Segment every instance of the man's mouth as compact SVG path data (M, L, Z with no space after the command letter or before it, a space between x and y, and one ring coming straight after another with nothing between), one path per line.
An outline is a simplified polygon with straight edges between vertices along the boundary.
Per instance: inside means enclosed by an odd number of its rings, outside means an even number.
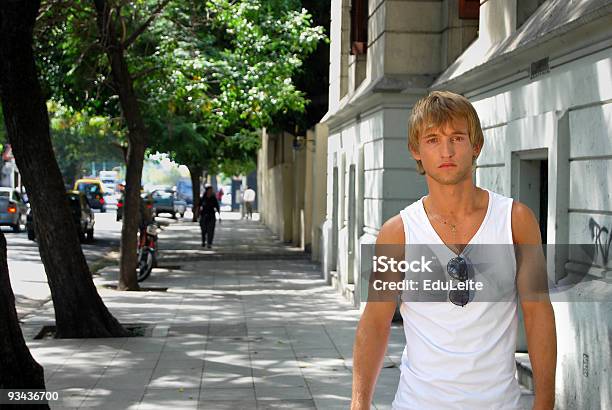
M443 168L456 167L456 164L452 163L443 163L437 168Z

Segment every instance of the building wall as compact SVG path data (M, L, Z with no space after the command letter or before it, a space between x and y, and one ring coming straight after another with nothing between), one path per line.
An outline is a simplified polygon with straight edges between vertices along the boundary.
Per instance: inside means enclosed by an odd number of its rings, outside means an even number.
M481 6L480 37L434 84L434 89L448 89L465 94L473 103L479 115L485 136L485 145L477 163L476 184L528 204L541 220L546 219L545 236L549 244L581 244L606 246L600 235L612 230L612 83L609 78L612 71L612 33L609 28L611 8L598 0L576 2L571 8L562 1L489 0ZM612 302L596 303L554 302L558 345L556 408L563 409L612 407L612 389L608 381L612 366ZM557 248L548 253L548 270L551 281L563 284L575 273L586 274L591 286L604 294L612 292L609 280L612 262L600 254L591 259ZM547 187L534 194L523 190L524 185L539 186L540 182L521 173L535 161L546 161ZM529 71L530 63L547 56L549 69L532 78ZM585 300L584 287L578 286L568 293L573 300ZM532 199L538 196L547 200L546 215L542 214ZM590 367L585 375L584 363L587 359ZM534 14L529 17L524 15L527 8Z
M312 200L308 202L312 203L311 216L311 239L312 261L323 262L323 234L324 224L326 220L327 206L326 202L327 184L327 145L329 132L327 126L323 124L317 124L312 132L315 143L315 151L312 157L312 164L310 167L312 171Z
M309 131L298 147L294 147L294 136L288 133L270 134L266 129L262 130L262 144L258 154L258 164L257 177L259 182L258 187L259 208L262 221L283 241L313 253L313 260L321 260L321 231L325 213L326 168L317 165L325 162L327 143L327 126L318 125Z
M348 297L359 303L359 298L355 296L355 287L360 285L361 250L374 243L379 230L383 223L425 193L425 179L417 173L414 160L410 156L407 146L407 121L409 109L405 108L380 106L362 115L359 120L331 130L328 142L328 182L327 201L328 239L326 275L335 275L335 285ZM337 177L334 183L334 168L337 168ZM334 196L334 184L338 187Z
M477 184L522 201L514 188L513 171L517 167L516 156L523 153L545 148L548 162L548 196L547 233L548 243L596 244L597 233L612 231L612 85L609 75L612 71L612 54L609 48L598 53L560 66L540 80L512 84L474 102L485 130L485 145L477 167ZM606 408L612 406L612 390L607 382L612 366L612 353L609 342L612 337L612 303L579 303L557 302L554 306L557 324L558 350L557 394L558 409L585 408ZM573 271L590 273L596 281L592 283L602 292L612 292L612 286L604 280L612 268L612 261L601 258L586 260L581 255L565 254L549 264L549 272L552 280L559 281ZM583 354L589 357L590 369L588 377L583 376ZM584 300L577 291L571 294L575 300Z
M330 93L329 111L323 121L329 128L327 159L327 215L322 229L323 241L322 264L325 277L350 299L360 304L358 288L361 275L361 261L370 259L360 252L372 250L364 245L373 244L383 223L425 193L425 179L416 172L416 165L407 148L407 122L412 105L427 92L427 88L435 78L475 37L478 24L477 20L462 20L458 19L458 0L430 1L373 0L368 2L369 9L367 54L358 56L338 55L343 49L339 41L345 41L339 33L350 24L350 15L342 17L339 9L333 10L331 58L347 59L348 87L346 96ZM331 78L339 78L345 73L337 71L343 69L337 62L330 65ZM331 7L341 7L339 2Z
M291 151L291 144L292 136L286 133L271 134L263 128L262 133L262 145L258 154L258 179L257 196L259 200L259 210L261 219L281 241L290 243L293 239L293 208L295 197L293 186L294 168L293 155Z

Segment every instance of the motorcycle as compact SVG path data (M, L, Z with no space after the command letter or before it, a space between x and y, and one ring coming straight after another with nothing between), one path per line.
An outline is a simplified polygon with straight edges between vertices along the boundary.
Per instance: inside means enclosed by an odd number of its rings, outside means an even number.
M137 277L138 282L143 281L149 277L153 268L157 266L157 251L158 225L154 223L149 223L146 228L140 231L138 246L138 254Z

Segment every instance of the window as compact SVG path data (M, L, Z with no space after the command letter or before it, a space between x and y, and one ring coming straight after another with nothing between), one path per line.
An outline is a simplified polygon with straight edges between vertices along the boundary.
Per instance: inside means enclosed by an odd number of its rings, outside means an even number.
M479 14L480 0L459 0L459 19L479 19Z
M367 25L368 21L368 0L351 0L351 25L350 36L351 44L350 53L353 55L366 54L368 29Z

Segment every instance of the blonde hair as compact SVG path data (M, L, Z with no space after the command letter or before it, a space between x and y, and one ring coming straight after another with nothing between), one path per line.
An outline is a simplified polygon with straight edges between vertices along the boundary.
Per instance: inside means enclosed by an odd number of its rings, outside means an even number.
M419 138L425 130L433 126L439 127L449 123L458 118L464 118L467 122L469 139L472 145L482 148L484 143L484 139L478 116L476 111L468 99L461 95L446 91L433 91L428 95L420 99L413 107L409 122L409 134L408 139L409 147L414 150L418 150ZM417 171L421 174L425 174L421 161L417 161ZM473 157L473 165L475 163L477 156Z

